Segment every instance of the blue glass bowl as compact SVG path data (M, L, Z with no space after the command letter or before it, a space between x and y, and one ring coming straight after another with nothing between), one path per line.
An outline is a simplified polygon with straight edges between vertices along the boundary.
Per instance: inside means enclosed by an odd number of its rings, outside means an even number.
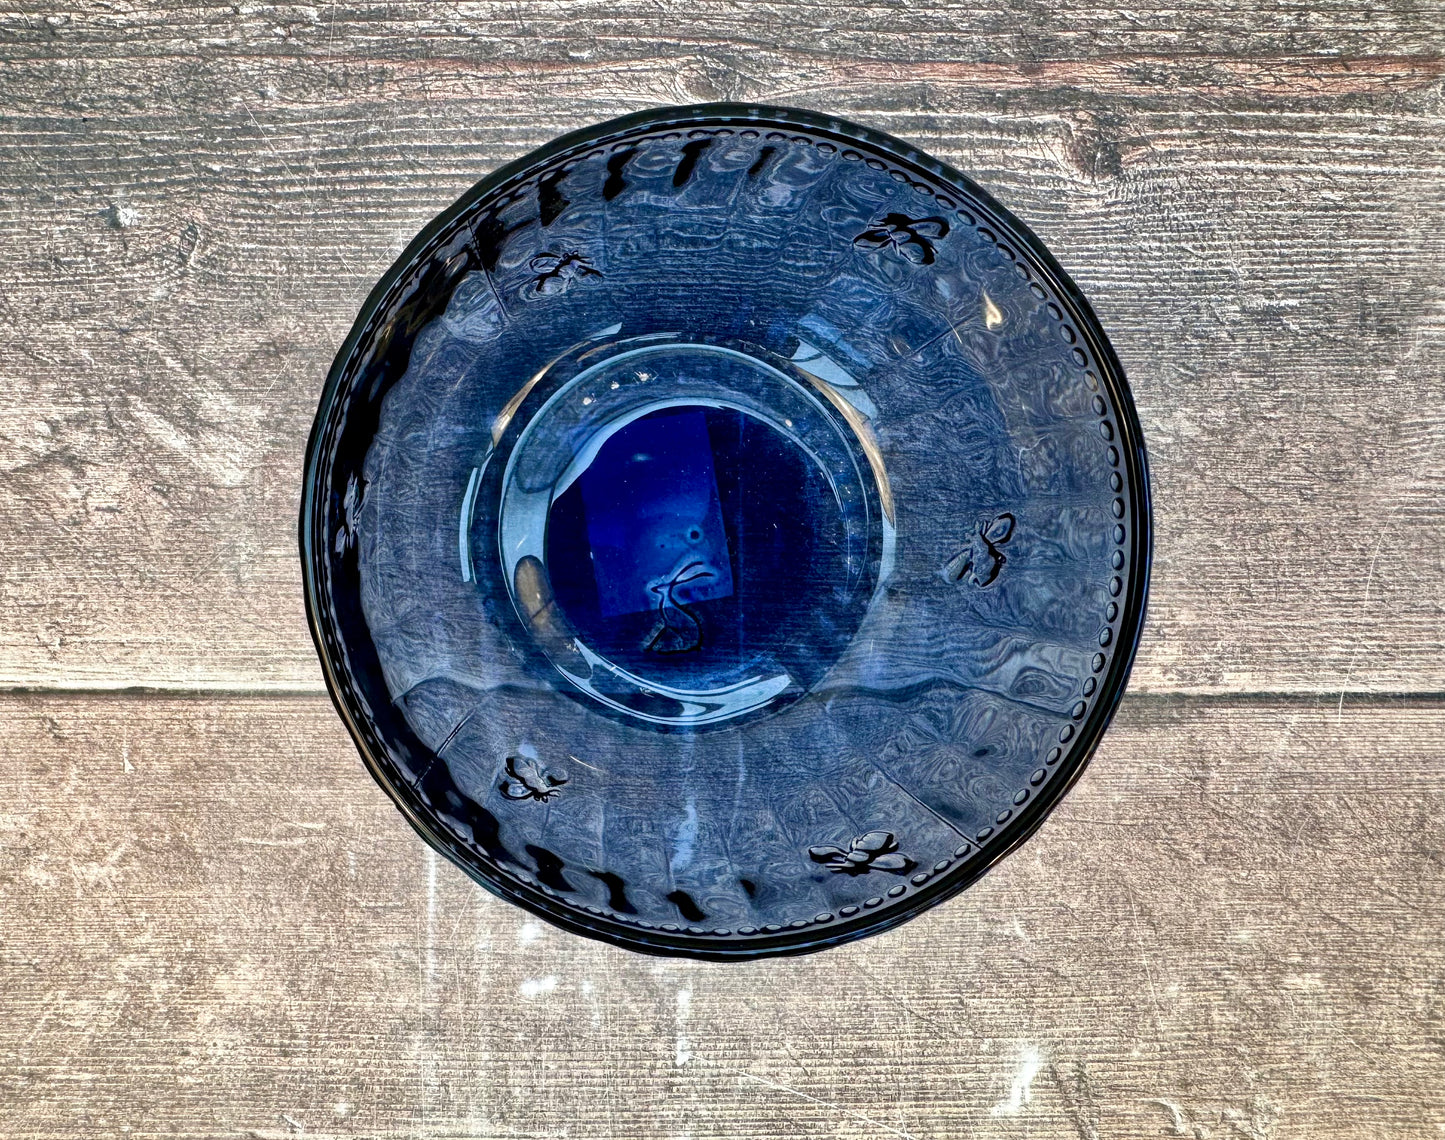
M888 928L961 890L1030 834L1081 771L1120 699L1140 633L1151 557L1148 482L1140 427L1118 362L1087 303L1033 234L965 177L891 137L815 113L712 104L640 113L566 136L487 177L422 232L372 292L329 375L309 446L300 529L309 616L329 687L368 767L424 839L490 889L564 928L637 950L723 959L810 951Z

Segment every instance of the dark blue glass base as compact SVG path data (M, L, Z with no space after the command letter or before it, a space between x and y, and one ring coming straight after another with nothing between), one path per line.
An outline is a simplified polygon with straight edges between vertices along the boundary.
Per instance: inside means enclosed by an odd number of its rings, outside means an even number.
M426 229L376 288L332 368L313 434L300 524L309 613L329 685L369 767L423 837L491 889L564 927L638 950L724 959L809 951L886 928L960 890L1030 834L1087 761L1122 692L1142 624L1151 545L1143 442L1124 379L1096 318L1036 238L967 179L890 137L805 112L719 105L649 112L571 135L491 175Z
M583 477L553 502L549 523L547 561L555 597L579 637L604 657L675 688L714 689L760 671L782 671L791 678L790 692L800 695L822 679L850 642L867 607L868 593L850 580L843 518L824 473L801 447L765 423L733 409L687 407L648 414L613 436Z

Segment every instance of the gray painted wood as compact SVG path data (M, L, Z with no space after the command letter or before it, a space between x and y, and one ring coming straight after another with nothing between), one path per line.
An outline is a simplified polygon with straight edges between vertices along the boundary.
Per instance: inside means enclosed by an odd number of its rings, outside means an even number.
M0 698L0 1133L11 1136L1081 1137L1427 1137L1445 1128L1442 1006L1445 486L1445 65L1439 0L1281 5L1234 0L1116 8L635 0L349 6L241 3L166 7L88 2L0 11L0 606L0 686L42 691ZM1032 842L964 896L894 933L809 959L720 967L633 957L537 925L429 855L360 767L320 686L302 615L293 537L301 452L325 369L371 284L422 224L485 172L565 130L643 106L743 98L830 110L914 141L975 176L1047 240L1094 302L1133 381L1154 464L1158 547L1149 631L1122 714L1085 778ZM76 691L136 685L168 691L103 697Z
M246 6L144 11L99 8L9 21L0 174L1 314L15 333L0 346L0 593L10 618L0 630L0 685L319 691L319 679L302 618L293 521L305 437L324 373L369 287L421 225L482 174L564 130L645 105L728 96L827 108L909 138L973 174L1042 235L1092 298L1132 378L1154 463L1159 540L1150 629L1134 680L1140 692L1445 691L1439 583L1445 571L1445 428L1438 405L1445 354L1445 149L1438 3L1369 14L1339 3L1293 17L1245 5L1148 12L790 5L534 5L393 9Z
M8 1136L340 1136L809 1137L1435 1137L1445 1120L1441 838L1445 823L1444 709L1432 704L1139 698L1129 703L1084 778L1033 840L969 892L895 932L809 958L723 966L644 958L552 930L488 895L428 852L365 774L325 698L46 697L0 698L0 1132Z

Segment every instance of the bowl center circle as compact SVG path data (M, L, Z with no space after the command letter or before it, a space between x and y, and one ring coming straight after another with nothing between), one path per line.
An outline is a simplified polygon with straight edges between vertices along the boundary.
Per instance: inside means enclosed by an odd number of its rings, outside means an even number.
M756 353L713 344L623 345L561 384L520 433L503 481L499 542L515 607L543 652L574 685L617 712L663 727L701 726L784 706L813 689L848 648L867 609L877 577L883 530L878 491L862 444L827 385Z

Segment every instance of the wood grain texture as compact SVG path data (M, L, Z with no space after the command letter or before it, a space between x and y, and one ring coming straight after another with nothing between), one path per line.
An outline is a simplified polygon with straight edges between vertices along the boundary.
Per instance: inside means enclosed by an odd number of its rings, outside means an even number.
M1435 1137L1445 1122L1445 948L1437 921L1445 906L1445 708L1399 702L1133 700L1083 779L1034 839L965 895L895 932L809 958L723 966L644 958L544 928L432 857L366 775L324 698L0 698L0 1132L9 1137L117 1136L698 1137L1228 1137Z
M1438 0L1175 0L1116 8L1030 0L994 8L935 0L569 0L343 5L16 1L0 10L0 686L43 691L0 697L0 1134L16 1138L279 1137L945 1137L1425 1138L1445 1131L1445 602L1445 6ZM641 958L556 932L490 896L427 851L363 771L320 686L301 606L294 528L302 449L325 371L369 287L422 225L484 173L566 130L643 107L719 99L760 100L836 112L914 142L973 175L1042 236L1094 302L1133 382L1153 461L1158 541L1150 623L1129 696L1088 773L1033 841L962 897L893 933L807 959L723 966ZM78 694L133 685L170 694Z
M0 12L0 33L27 56L55 56L85 51L148 58L207 56L297 57L311 51L332 58L360 55L416 60L453 53L480 60L570 62L604 59L675 58L678 46L738 58L785 50L823 58L848 56L916 62L936 59L1023 62L1092 59L1117 55L1264 57L1288 53L1317 57L1326 65L1342 57L1440 54L1440 8L1423 0L1396 0L1370 9L1342 0L1288 6L1253 0L1167 0L1123 8L1029 1L994 10L950 0L879 0L869 3L840 3L836 0L577 0L564 4L535 0L469 0L447 5L256 3L101 3L94 0L56 10L22 2Z
M237 4L177 8L83 5L61 14L22 7L1 15L0 314L13 332L0 347L0 604L0 686L318 691L319 679L302 618L293 526L302 448L323 375L368 288L420 226L482 174L562 131L642 106L724 97L769 100L835 111L910 139L975 175L1048 241L1094 302L1132 378L1153 459L1159 541L1149 631L1133 684L1146 692L1445 691L1439 582L1445 572L1445 416L1439 407L1445 361L1445 146L1440 5L1192 5L1125 11L1032 5L995 12L944 5L534 3L359 7Z

